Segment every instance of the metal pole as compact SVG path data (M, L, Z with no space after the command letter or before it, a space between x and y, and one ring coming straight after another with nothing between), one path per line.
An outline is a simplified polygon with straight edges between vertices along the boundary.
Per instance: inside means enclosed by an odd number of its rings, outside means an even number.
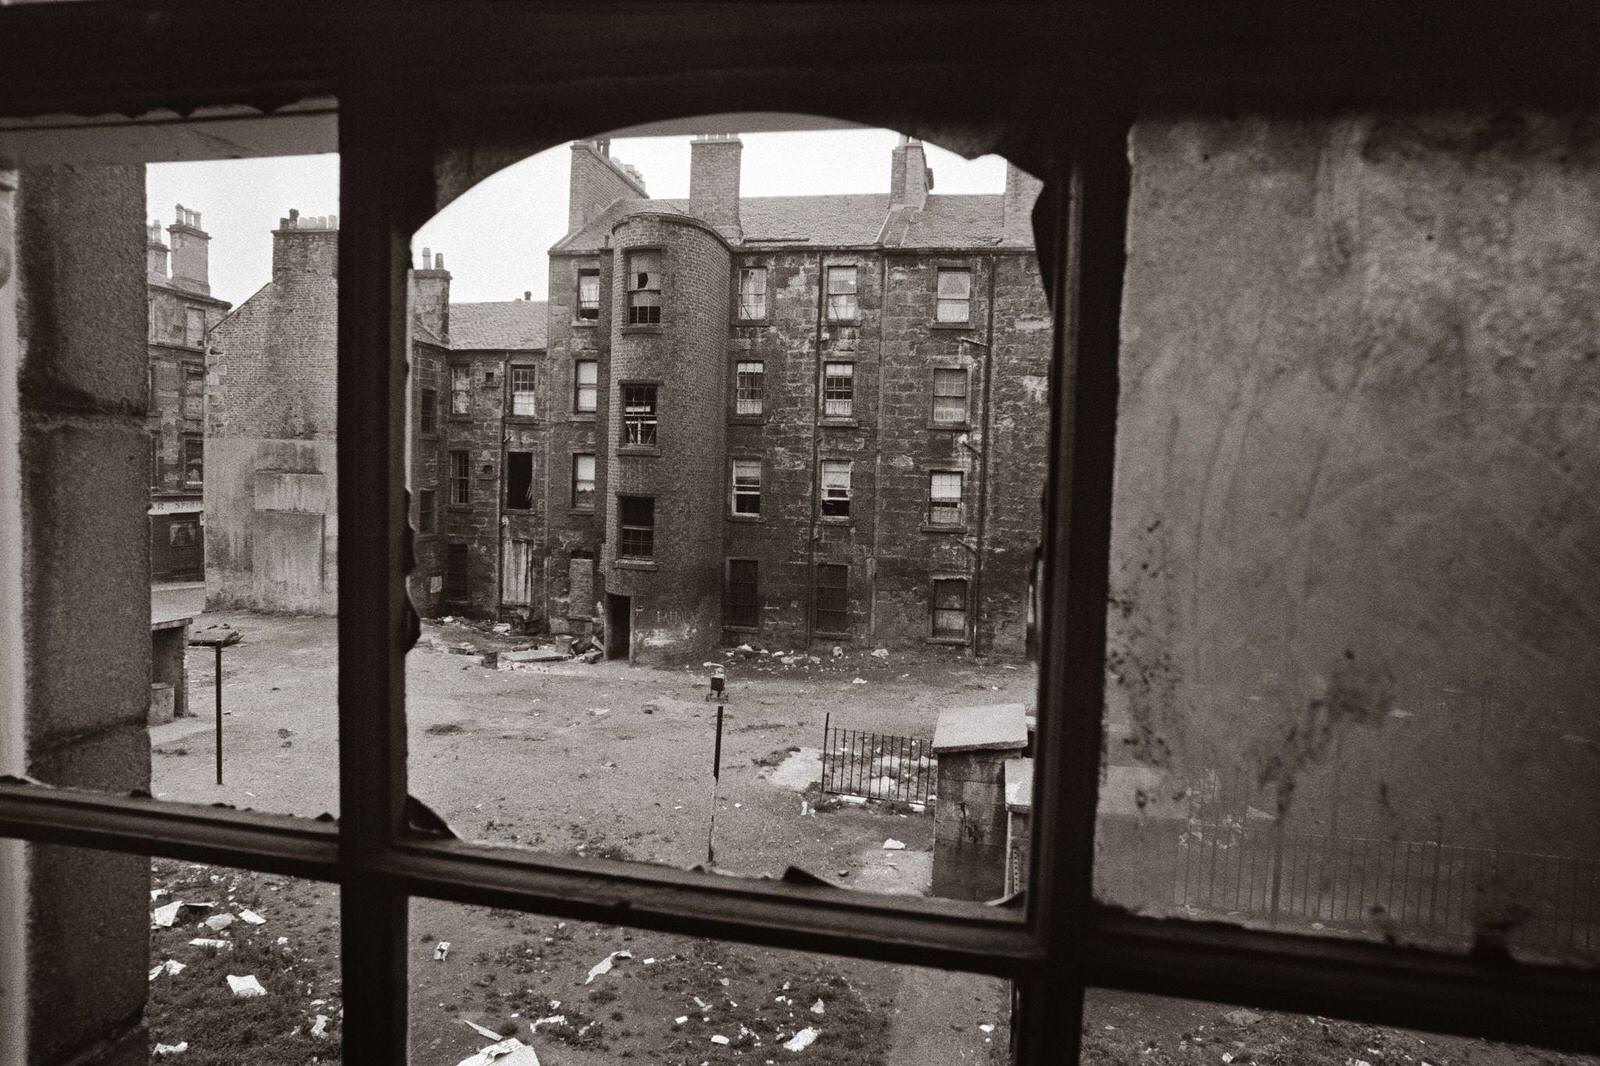
M216 726L215 730L216 782L219 786L223 784L222 709L222 660L223 648L220 643L215 646L215 710Z
M708 822L707 859L707 866L714 865L714 830L720 775L720 760L724 715L724 705L719 703L717 713L713 766L713 785L710 814Z

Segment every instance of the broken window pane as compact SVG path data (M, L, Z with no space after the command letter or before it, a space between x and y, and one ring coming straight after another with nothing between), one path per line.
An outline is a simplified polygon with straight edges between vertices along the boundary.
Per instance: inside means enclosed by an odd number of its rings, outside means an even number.
M1600 771L1591 695L1600 681L1594 643L1600 611L1594 435L1587 430L1597 395L1594 214L1600 179L1584 121L1526 112L1306 120L1146 121L1135 131L1113 545L1106 744L1096 884L1101 899L1150 912L1517 956L1588 960L1600 938Z

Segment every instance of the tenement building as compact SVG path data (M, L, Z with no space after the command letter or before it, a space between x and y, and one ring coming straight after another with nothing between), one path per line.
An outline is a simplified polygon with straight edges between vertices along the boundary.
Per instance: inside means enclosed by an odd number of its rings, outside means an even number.
M650 199L637 172L612 160L605 140L572 144L569 231L550 251L548 322L506 320L464 340L458 307L446 325L426 294L448 289L439 264L425 262L413 285L413 518L420 548L413 590L423 611L520 614L557 632L604 632L609 654L648 659L746 639L785 648L847 641L1021 652L1045 471L1050 322L1034 257L1030 213L1039 183L1011 168L1003 195L937 195L921 143L905 138L892 152L889 194L740 197L740 140L718 135L694 141L687 200Z
M226 314L230 304L210 295L208 268L209 235L202 230L200 213L177 205L174 222L166 228L170 243L164 242L161 224L152 220L147 227L147 300L148 400L146 420L150 443L150 485L149 530L152 581L199 581L204 579L203 494L205 464L204 419L207 332Z

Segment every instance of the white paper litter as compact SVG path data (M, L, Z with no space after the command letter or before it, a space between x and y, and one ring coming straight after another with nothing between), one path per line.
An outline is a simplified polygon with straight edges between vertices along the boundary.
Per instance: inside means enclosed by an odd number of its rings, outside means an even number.
M276 941L276 945L280 946L287 945L289 941L287 936L279 936Z
M825 1005L823 1000L820 998L810 1007L811 1013L821 1016L825 1014Z
M475 1054L459 1062L456 1066L540 1066L539 1060L533 1049L516 1038L510 1038L484 1048Z
M254 925L265 924L266 919L253 910L245 909L240 911L239 918L249 924Z
M186 964L170 959L149 970L149 980L153 981L163 974L174 976L186 968Z
M166 890L158 888L150 890L150 899L152 902L161 896L166 894Z
M326 1028L330 1019L328 1015L319 1014L315 1016L314 1023L310 1030L310 1034L313 1038L320 1039L326 1039Z
M882 850L904 850L906 847L905 843L895 838L887 838L882 845Z
M731 1042L730 1038L724 1035L718 1034L710 1036L710 1039L712 1043L724 1046L728 1046Z
M674 1019L676 1025L680 1025L685 1024L688 1020L688 1016L687 1015L683 1016L680 1016Z
M642 965L654 965L657 960L653 958L646 958L642 960Z
M563 1014L556 1014L536 1019L530 1022L530 1032L536 1032L541 1025L554 1025L566 1023L566 1016Z
M979 1024L980 1031L987 1033L992 1033L995 1028L995 1024L990 1023Z
M699 1009L703 1011L709 1009L709 1004L702 1000L697 996L693 996L693 1000Z
M614 952L594 965L589 971L584 984L590 983L598 977L611 971L616 959L629 959L633 958L631 951L623 950Z
M445 961L450 951L450 942L446 941L439 941L435 948L434 957L435 961Z
M232 942L224 939L206 938L193 938L188 943L192 946L207 948L212 948L218 950L231 950L233 946Z
M497 1042L505 1039L505 1035L494 1030L464 1018L459 1020L465 1025L472 1029L480 1035Z
M173 925L178 913L184 906L184 902L176 900L155 909L152 913L151 922L153 927L169 928Z
M163 1043L157 1043L153 1050L154 1054L162 1056L173 1055L182 1053L188 1050L188 1046L187 1041L181 1041L175 1045L171 1045Z
M227 975L227 982L234 996L240 998L250 998L264 996L268 993L254 975L237 976L233 975Z
M869 684L867 680L860 677L852 678L852 685L862 685Z
M794 1034L794 1036L782 1045L784 1049L793 1052L799 1052L810 1046L821 1035L821 1031L813 1027L807 1027Z
M235 920L234 915L227 913L222 913L213 916L205 920L204 925L215 931L221 931L231 925Z

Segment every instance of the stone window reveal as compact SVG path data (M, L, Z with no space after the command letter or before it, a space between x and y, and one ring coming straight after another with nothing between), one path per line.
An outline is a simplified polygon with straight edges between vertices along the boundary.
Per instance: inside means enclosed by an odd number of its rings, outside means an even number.
M743 267L739 274L738 317L743 320L755 320L764 319L767 314L767 269L763 267Z
M858 287L858 273L856 265L832 266L827 269L827 317L830 322L855 321L859 316Z
M456 505L467 505L470 501L470 463L468 451L463 450L450 451L449 502Z
M422 388L420 392L419 432L423 434L433 434L437 432L437 393L435 389L429 388Z
M762 465L759 459L735 459L731 461L732 473L732 513L736 515L759 516L761 512L761 497Z
M591 413L597 411L598 361L590 359L581 359L574 362L574 411L581 413Z
M724 620L726 625L744 628L756 628L759 624L760 606L758 584L759 565L756 559L728 559L727 567Z
M531 417L536 416L536 375L534 367L519 366L511 368L512 416Z
M596 475L596 456L591 453L580 453L573 456L571 503L572 509L585 510L592 510L594 506Z
M758 416L764 413L765 374L763 361L741 361L736 364L736 381L735 414L742 416Z
M655 252L636 252L628 256L628 323L632 325L660 324L661 319L661 269L660 254Z
M823 388L824 416L831 418L853 418L854 376L854 364L846 362L829 362L824 365L824 383Z
M821 501L821 513L824 517L841 518L850 518L851 510L852 488L851 483L852 463L848 461L826 460L822 462L821 475L822 496Z
M533 453L528 451L511 451L506 454L505 481L506 492L505 507L509 510L530 510L534 505L533 495L534 475Z
M580 269L578 273L577 317L578 321L596 321L599 317L600 289L600 278L598 269Z
M619 538L619 558L648 559L653 558L653 543L655 527L655 501L653 497L618 495L618 502L620 533Z
M622 443L626 446L657 447L657 397L658 389L655 384L623 384L621 388L623 411L623 432Z

